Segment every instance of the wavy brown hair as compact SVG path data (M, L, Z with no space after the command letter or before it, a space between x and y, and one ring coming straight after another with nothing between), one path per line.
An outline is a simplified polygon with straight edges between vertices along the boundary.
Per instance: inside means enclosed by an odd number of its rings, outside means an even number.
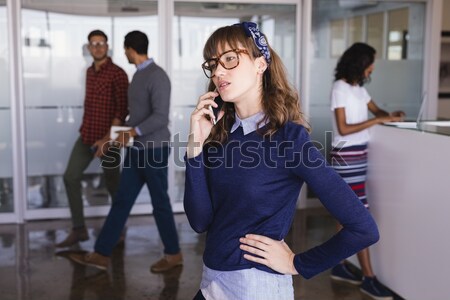
M287 80L287 74L284 66L280 58L274 50L269 45L269 49L271 56L271 61L264 73L261 88L263 110L266 116L260 123L267 121L264 131L257 130L265 136L270 136L283 126L289 121L309 127L304 119L300 108L299 97L297 92ZM219 56L218 49L224 49L227 45L234 49L239 48L239 44L248 50L249 54L252 59L256 59L262 55L251 37L247 37L243 28L239 25L232 25L219 28L211 35L204 46L203 55L205 60ZM212 129L208 142L215 142L224 143L228 137L228 133L235 121L235 108L233 103L224 102L223 109L225 114ZM216 87L211 79L209 83L208 91L214 91Z

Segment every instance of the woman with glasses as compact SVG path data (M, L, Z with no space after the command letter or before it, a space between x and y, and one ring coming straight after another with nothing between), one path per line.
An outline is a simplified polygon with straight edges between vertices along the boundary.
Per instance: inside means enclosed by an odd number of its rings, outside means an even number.
M203 261L204 265L200 290L194 299L246 299L273 300L294 299L292 275L300 275L309 278L337 264L343 259L378 241L378 231L373 219L341 177L326 164L325 160L310 140L308 131L299 106L298 93L289 85L283 63L254 23L244 22L217 29L207 40L203 53L205 60L202 66L206 76L210 78L209 91L200 97L190 120L190 133L186 157L185 210L191 226L197 232L207 232ZM325 243L301 253L294 254L284 241L292 223L298 196L303 183L307 183L334 217L343 225L343 229ZM225 102L216 116L213 111L219 107L214 100L220 96Z

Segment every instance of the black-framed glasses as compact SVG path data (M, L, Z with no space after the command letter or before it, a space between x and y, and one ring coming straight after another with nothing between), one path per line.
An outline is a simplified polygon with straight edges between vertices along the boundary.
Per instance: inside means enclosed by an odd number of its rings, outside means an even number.
M242 53L249 54L246 49L234 49L223 52L216 58L212 58L207 60L202 64L202 68L207 78L211 78L215 76L214 73L217 68L218 63L223 67L228 70L236 68L239 64L239 54Z

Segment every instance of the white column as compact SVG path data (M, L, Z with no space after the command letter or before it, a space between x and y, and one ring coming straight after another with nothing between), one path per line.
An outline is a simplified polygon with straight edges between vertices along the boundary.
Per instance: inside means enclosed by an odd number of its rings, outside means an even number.
M21 1L15 0L7 0L8 36L9 46L10 76L11 117L13 169L14 209L17 223L23 223L25 218L25 213L27 201L27 186L26 181L27 177L26 168L26 161L25 124L25 120L22 71L22 50L21 27Z

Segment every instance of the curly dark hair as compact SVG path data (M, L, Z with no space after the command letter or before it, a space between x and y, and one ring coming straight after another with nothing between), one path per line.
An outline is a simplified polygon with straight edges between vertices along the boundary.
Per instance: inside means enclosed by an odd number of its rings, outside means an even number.
M368 44L362 43L355 43L349 48L345 51L339 60L335 69L335 81L343 79L350 84L357 84L363 86L369 79L364 76L364 72L369 66L373 64L375 60L376 50Z

